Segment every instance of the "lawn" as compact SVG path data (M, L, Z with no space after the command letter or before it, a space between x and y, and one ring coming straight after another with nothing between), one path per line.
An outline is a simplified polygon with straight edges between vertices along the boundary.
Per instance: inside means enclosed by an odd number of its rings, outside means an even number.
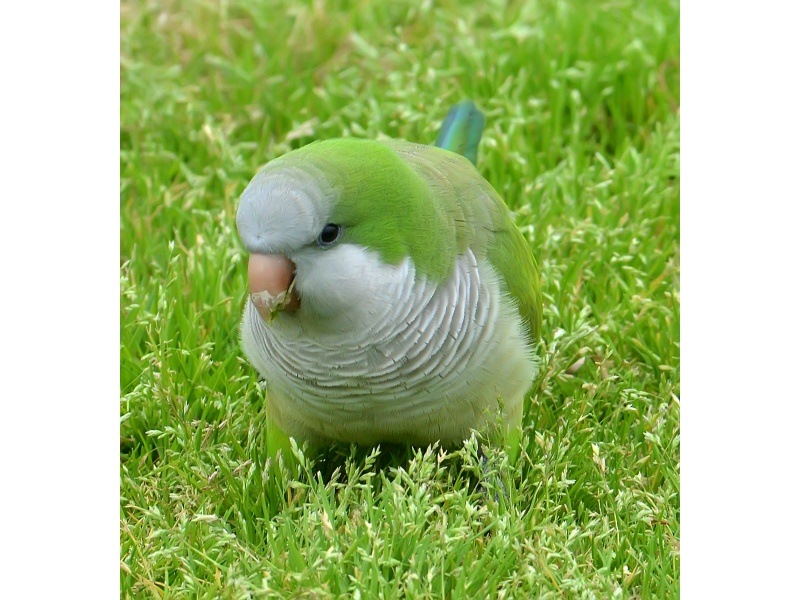
M122 597L261 598L678 597L680 578L680 172L679 6L677 1L425 1L153 0L121 4L120 363L120 581ZM247 259L234 225L238 197L261 164L314 140L343 136L400 138L431 144L449 107L464 98L472 98L487 116L478 169L506 201L540 265L545 320L538 350L543 367L528 396L520 458L512 465L502 450L488 446L484 465L472 440L456 451L396 448L368 449L337 447L312 460L297 449L302 471L296 478L266 464L264 392L238 346L238 325L246 293Z

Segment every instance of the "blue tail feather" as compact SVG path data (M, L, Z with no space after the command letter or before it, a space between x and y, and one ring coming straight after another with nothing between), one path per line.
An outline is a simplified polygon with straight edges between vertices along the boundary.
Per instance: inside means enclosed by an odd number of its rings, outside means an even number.
M470 160L473 164L477 165L477 152L485 121L483 114L470 99L459 103L451 108L443 122L435 143L435 146L461 154Z

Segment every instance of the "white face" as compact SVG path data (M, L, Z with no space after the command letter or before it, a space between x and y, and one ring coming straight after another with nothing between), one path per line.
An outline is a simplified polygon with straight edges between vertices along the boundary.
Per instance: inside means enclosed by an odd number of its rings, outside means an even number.
M293 253L304 247L315 244L318 235L328 220L335 193L332 189L323 187L320 180L305 171L291 167L283 167L279 171L258 173L242 194L236 218L239 235L248 253L281 254L291 258Z
M410 261L406 260L396 266L384 264L377 253L354 244L342 243L326 248L305 248L295 253L293 259L297 267L296 286L301 298L301 306L295 315L303 324L305 330L313 329L320 334L331 333L353 335L371 331L384 325L395 311L398 299L406 297L404 290L413 285L414 276Z

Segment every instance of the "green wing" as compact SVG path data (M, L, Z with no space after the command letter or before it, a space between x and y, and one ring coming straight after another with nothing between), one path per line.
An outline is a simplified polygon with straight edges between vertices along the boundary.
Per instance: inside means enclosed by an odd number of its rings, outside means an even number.
M537 266L528 244L508 215L507 208L494 189L477 174L467 174L481 180L481 187L494 201L498 209L493 225L494 242L488 245L487 254L490 261L501 275L507 292L517 302L521 317L528 326L532 341L539 338L542 316L542 304ZM478 146L484 126L484 115L471 100L466 100L452 107L445 118L434 146L462 154L476 166Z

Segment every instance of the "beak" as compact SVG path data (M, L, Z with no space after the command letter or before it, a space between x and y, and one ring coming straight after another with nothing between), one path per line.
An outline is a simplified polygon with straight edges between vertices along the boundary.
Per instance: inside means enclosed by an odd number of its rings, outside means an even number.
M269 324L279 311L295 312L300 306L300 298L294 288L296 267L293 262L283 255L251 254L248 267L248 277L250 296L253 303L265 323Z

